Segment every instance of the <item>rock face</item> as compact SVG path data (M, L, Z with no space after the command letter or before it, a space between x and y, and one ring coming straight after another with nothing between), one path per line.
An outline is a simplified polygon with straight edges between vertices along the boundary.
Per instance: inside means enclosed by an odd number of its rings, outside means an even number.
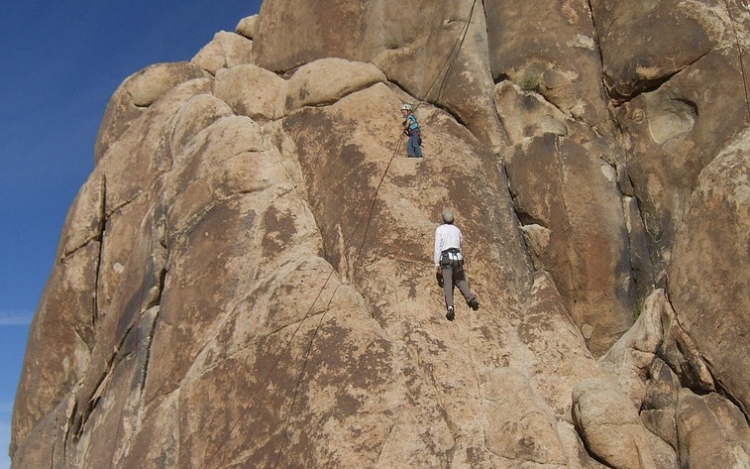
M95 168L69 210L54 265L33 322L13 416L11 452L13 469L303 467L428 468L750 468L750 367L746 364L749 317L750 140L745 63L750 35L746 5L731 1L559 1L542 11L534 2L417 2L408 9L395 0L266 0L259 15L240 20L236 32L220 32L189 62L153 65L127 78L110 99L95 142ZM452 208L463 232L467 277L482 306L476 313L459 302L455 322L445 321L443 296L435 281L431 256L434 230L444 208ZM405 159L398 108L406 102L416 105L424 139L424 159Z

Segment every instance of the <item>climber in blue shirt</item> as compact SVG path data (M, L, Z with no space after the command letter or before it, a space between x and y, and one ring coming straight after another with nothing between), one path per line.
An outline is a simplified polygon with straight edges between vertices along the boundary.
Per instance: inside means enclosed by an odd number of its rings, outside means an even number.
M413 111L412 106L408 104L404 104L401 108L402 115L405 119L402 124L404 133L408 138L406 147L407 149L407 156L410 158L422 158L421 145L421 133L419 125L416 118L412 112Z

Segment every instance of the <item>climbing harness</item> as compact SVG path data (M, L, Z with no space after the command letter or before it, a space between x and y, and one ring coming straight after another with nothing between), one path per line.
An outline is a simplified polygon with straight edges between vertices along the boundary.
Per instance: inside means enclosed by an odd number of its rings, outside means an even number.
M463 264L463 257L459 249L454 248L450 248L441 252L440 265L443 266L451 265L462 266Z

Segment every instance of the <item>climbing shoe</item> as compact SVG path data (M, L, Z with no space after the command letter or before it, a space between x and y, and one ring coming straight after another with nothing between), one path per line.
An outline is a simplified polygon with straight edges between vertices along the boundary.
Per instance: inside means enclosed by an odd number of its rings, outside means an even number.
M472 308L471 309L475 311L479 309L479 304L477 299L476 298L472 298L472 299L468 301L468 305Z
M447 308L447 312L446 317L449 321L453 321L455 317L454 308L453 306L448 306Z

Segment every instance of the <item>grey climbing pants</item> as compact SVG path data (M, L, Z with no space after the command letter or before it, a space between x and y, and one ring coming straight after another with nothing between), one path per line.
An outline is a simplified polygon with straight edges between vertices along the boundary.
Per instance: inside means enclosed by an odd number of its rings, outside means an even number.
M452 260L449 264L441 264L441 269L443 277L446 306L454 306L454 285L458 287L461 293L467 302L467 303L474 297L465 278L463 267L463 261Z

